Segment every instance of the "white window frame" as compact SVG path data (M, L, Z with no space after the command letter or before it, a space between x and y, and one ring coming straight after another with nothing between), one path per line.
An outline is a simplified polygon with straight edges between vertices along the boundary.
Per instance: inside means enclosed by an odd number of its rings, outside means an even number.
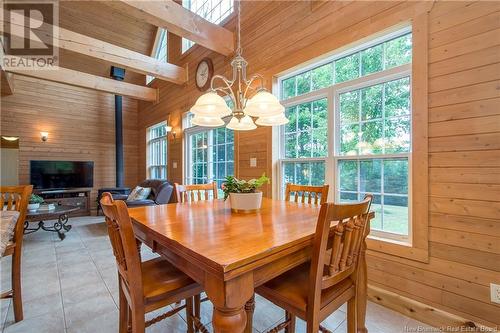
M165 51L165 62L168 62L168 31L165 29L161 28L157 28L157 30L155 40L151 54L151 58L152 57L158 60L163 60L159 58L159 51L162 47L162 45L164 45ZM148 85L152 82L153 82L155 78L154 76L146 75L146 85Z
M411 184L412 174L411 161L412 151L411 147L413 139L410 126L410 148L409 152L402 153L384 154L359 155L351 156L340 155L340 107L339 98L342 93L364 88L408 77L410 80L410 119L411 117L411 104L412 93L411 80L412 78L411 63L396 67L360 78L338 84L333 88L334 100L334 134L334 144L333 169L335 174L333 178L332 185L334 192L334 199L336 202L340 201L338 185L338 179L340 178L338 165L340 160L359 160L401 158L407 158L408 160L408 223L408 235L403 235L381 230L371 229L371 236L385 239L389 239L404 243L411 243L412 235L412 209ZM359 174L358 176L358 187L359 185Z
M413 96L412 64L414 60L412 57L412 62L336 84L281 101L282 105L286 108L320 99L327 98L328 130L327 156L310 158L284 158L285 147L284 132L284 126L279 127L279 134L277 185L276 193L281 200L285 197L282 188L284 162L308 162L325 161L325 182L332 189L329 193L328 200L338 202L339 198L338 193L338 164L339 160L350 159L360 160L367 159L386 159L392 157L408 157L408 236L379 230L371 230L370 237L374 239L387 240L402 244L411 246L413 237L412 212L413 203L412 196L412 153L413 133L411 133L410 148L409 153L393 154L383 154L347 156L339 155L339 137L340 124L338 104L338 98L341 93L358 89L406 77L410 77L410 116L413 121L412 110L413 104L411 100ZM277 83L280 96L283 91L283 81L289 78L355 53L406 34L412 32L412 26L406 26L386 34L317 62L309 64L278 78Z
M150 140L150 131L160 126L167 126L167 121L163 121L153 125L147 128L146 133L146 173L148 178L152 178L151 172L151 168L165 167L165 179L169 178L168 177L168 132L165 132L165 135ZM152 159L150 145L157 142L163 141L164 139L166 147L165 150L165 164L155 165L150 164Z
M190 180L194 177L190 177L192 156L192 151L190 143L190 136L198 134L204 132L209 132L216 129L223 127L230 121L230 117L223 118L225 125L218 127L204 127L195 125L188 127L188 122L189 112L183 116L184 140L184 160L183 181L187 184L191 184ZM217 163L217 161L209 162L209 157L211 157L213 152L212 150L214 146L213 143L213 136L208 134L207 143L207 175L215 174L216 178L215 179L207 178L207 183L217 180L217 176L213 170L213 163ZM233 139L233 151L235 148L234 137ZM233 161L233 167L234 169L235 160ZM234 160L235 158L234 152L233 156ZM227 160L224 162L228 162ZM226 154L227 157L227 151Z
M212 22L211 21L207 19L209 22L223 26L227 21L235 12L235 6L240 4L236 4L235 0L230 0L232 1L231 10L225 17L219 17L219 22L218 23ZM186 38L182 38L181 41L181 54L184 54L190 50L196 43ZM191 3L191 1L189 0L183 0L182 2L182 6L187 9L191 11L191 7L187 7L185 3ZM219 0L219 1L216 6L220 4L223 0ZM213 6L210 10L211 13L214 9L214 7ZM199 13L193 12L194 13L200 16L201 16ZM209 1L205 0L205 3Z

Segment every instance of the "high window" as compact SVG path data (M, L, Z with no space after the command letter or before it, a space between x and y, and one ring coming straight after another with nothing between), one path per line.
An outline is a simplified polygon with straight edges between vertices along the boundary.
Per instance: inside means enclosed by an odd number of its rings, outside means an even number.
M234 0L183 0L182 2L183 6L198 15L204 18L210 22L215 24L219 24L231 14L234 10ZM190 49L195 43L190 40L183 38L182 41L182 53L183 53Z
M216 181L219 189L222 183L227 175L234 175L234 132L224 127L209 129L198 126L191 126L190 121L193 115L187 114L184 119L185 147L185 184L202 184Z
M328 182L334 190L330 199L341 202L361 200L366 193L374 194L373 209L377 215L371 224L372 234L387 238L405 241L409 239L411 229L409 189L411 148L411 82L412 34L408 28L377 39L280 79L280 90L282 102L286 109L286 114L290 122L280 128L280 192L282 196L286 182L317 186Z
M152 57L153 57L161 61L166 62L168 61L168 42L167 38L168 34L166 30L159 28L158 33L157 40L155 44L155 48L153 51ZM147 75L146 78L146 83L148 84L153 81L154 77L152 76Z
M166 127L167 126L166 121L147 128L147 133L146 141L147 149L147 154L146 158L147 162L147 172L148 178L167 179L167 137L168 133Z

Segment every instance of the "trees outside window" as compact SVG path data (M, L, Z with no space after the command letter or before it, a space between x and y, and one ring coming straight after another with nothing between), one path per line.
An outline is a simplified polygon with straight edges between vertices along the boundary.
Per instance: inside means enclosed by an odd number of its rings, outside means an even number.
M286 116L291 121L280 129L280 176L281 194L287 182L309 185L331 184L333 191L329 200L344 201L361 200L366 193L374 194L373 208L377 215L371 226L375 233L389 238L408 239L410 232L410 214L409 181L410 177L409 162L411 154L411 72L412 34L407 29L380 39L350 52L346 52L291 76L280 79L281 99L286 108Z
M147 153L146 159L147 163L147 172L148 178L159 179L167 179L167 138L166 123L162 122L148 128L146 137Z
M212 129L202 128L198 126L191 126L189 121L192 117L189 113L185 118L185 129L184 131L186 139L185 143L186 147L185 152L186 156L185 179L185 184L205 184L216 180L219 190L226 176L230 175L234 175L234 131L223 127Z

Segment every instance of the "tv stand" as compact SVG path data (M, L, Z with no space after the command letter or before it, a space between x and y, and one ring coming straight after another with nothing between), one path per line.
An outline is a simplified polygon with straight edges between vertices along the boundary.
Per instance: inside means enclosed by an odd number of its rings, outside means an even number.
M57 205L75 206L80 208L75 211L67 214L72 217L81 216L90 216L90 195L91 189L85 188L77 188L75 189L55 189L35 190L34 193L42 197L46 203L53 203Z

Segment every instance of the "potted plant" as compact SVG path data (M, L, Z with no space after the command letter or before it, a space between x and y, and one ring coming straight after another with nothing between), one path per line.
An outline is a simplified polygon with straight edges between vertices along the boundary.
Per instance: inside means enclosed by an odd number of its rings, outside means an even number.
M41 203L45 202L44 201L42 197L35 194L32 194L30 197L29 203L27 208L28 208L29 211L35 211L39 209Z
M238 179L233 176L227 176L225 181L221 187L224 193L224 201L229 197L232 211L235 212L255 212L261 208L262 200L262 192L257 190L265 184L270 182L269 178L264 175L257 179L252 179L247 181Z

